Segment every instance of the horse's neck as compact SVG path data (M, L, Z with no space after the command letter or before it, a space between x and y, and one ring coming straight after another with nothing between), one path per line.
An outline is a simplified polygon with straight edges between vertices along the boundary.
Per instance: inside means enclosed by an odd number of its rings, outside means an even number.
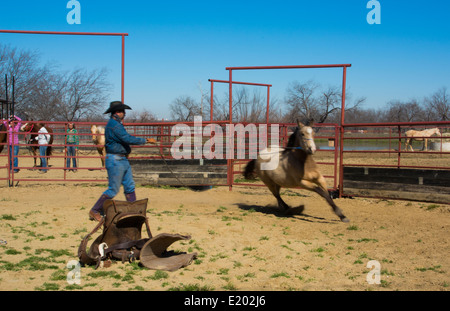
M305 162L311 155L306 153L304 150L300 149L295 149L293 153L294 153L295 157L299 160L303 162Z

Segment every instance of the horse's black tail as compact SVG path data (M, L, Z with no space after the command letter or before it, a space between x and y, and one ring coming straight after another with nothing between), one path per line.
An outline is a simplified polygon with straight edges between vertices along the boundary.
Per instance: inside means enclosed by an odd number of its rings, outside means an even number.
M245 179L251 180L252 179L256 179L255 169L256 163L256 159L252 160L247 164L245 168L244 175Z

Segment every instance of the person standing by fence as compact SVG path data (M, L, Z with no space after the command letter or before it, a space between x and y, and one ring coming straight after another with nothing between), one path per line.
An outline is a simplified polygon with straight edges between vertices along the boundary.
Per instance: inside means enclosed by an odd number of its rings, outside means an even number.
M79 138L78 133L74 124L72 123L68 123L67 135L65 136L66 161L66 168L75 172L77 171L77 158L76 158L79 141ZM72 160L73 166L72 164L73 169L70 169L70 162L71 158Z
M36 140L38 140L40 154L41 166L42 167L39 173L47 173L48 170L47 165L47 160L46 156L49 140L50 142L50 136L48 132L43 123L38 123L37 125L38 129L39 127L38 136L36 136Z
M3 122L8 132L8 149L10 161L9 166L11 171L14 166L14 173L18 173L20 169L17 169L18 165L18 161L19 145L18 147L19 142L18 133L20 130L22 120L18 116L10 116L9 121L5 121Z

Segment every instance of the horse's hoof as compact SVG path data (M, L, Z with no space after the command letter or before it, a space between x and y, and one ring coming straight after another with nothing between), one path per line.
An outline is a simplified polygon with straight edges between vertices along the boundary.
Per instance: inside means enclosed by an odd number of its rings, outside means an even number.
M348 218L344 216L344 217L341 218L341 221L345 223L346 223L350 222L350 218L349 220Z

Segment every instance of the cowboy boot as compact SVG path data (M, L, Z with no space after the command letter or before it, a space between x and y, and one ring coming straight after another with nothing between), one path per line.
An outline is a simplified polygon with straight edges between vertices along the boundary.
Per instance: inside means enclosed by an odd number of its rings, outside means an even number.
M129 202L133 202L136 201L136 195L134 191L131 193L125 193L126 200Z
M89 212L89 219L92 220L101 221L103 213L103 205L106 200L111 199L109 196L102 194L101 196Z

